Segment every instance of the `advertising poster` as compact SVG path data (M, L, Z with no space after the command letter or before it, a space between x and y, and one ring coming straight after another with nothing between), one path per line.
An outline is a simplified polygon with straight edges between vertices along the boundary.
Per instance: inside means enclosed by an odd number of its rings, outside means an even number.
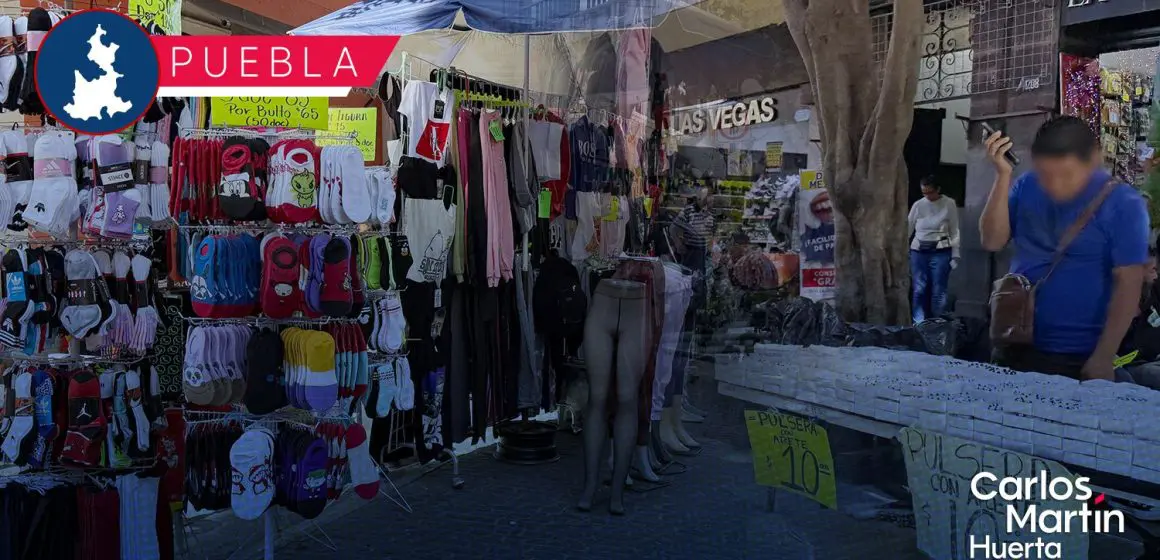
M821 171L806 170L801 172L801 188L799 192L797 209L800 245L800 295L817 301L833 299L836 295L836 273L834 259L834 253L836 238L833 210L828 193L824 187Z

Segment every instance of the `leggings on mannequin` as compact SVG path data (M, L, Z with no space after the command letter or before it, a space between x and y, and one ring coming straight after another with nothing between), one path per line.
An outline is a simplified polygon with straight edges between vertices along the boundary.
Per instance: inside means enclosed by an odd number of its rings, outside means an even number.
M616 413L613 425L613 448L614 466L611 484L610 513L623 514L623 490L633 451L636 445L638 392L646 364L645 336L647 315L646 288L643 283L621 280L603 280L597 286L586 322L583 347L589 381L589 400L584 422L585 475L583 494L578 504L579 510L590 510L598 482L602 454L607 436L607 420L610 407L615 406ZM617 403L608 402L615 378Z
M672 377L665 391L665 407L673 406L675 396L683 396L685 387L685 373L688 367L691 357L693 336L695 335L696 309L690 305L686 313L684 325L680 334L677 351L673 361Z

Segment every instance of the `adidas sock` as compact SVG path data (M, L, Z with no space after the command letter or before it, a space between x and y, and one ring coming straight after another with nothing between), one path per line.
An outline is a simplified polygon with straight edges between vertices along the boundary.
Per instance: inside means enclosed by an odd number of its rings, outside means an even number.
M369 440L364 427L360 424L353 424L347 431L346 435L347 455L351 476L351 481L355 486L355 492L361 497L368 500L372 499L377 495L380 482L379 476L369 453Z
M21 320L31 304L28 300L26 284L27 276L24 272L23 260L18 250L13 249L8 251L2 259L7 300L4 312L0 319L0 342L11 348L18 348L23 345L23 331L21 327Z
M76 213L76 209L68 207L67 202L76 200L75 195L77 187L74 176L76 155L75 142L63 132L45 132L37 140L35 146L34 179L24 218L28 223L43 231L58 235L66 230L68 219Z
M25 73L21 91L21 113L27 115L40 115L45 113L45 109L40 99L36 84L36 74L35 70L38 51L45 36L52 26L52 21L47 10L40 8L33 8L27 16L27 69Z

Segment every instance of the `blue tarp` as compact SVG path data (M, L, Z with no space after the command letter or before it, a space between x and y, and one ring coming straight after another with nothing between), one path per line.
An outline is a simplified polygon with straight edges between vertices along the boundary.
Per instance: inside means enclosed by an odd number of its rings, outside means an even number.
M569 32L652 27L656 18L672 10L690 5L693 0L362 0L295 29L290 33L308 35L407 35L434 29L445 29L452 26L458 13L462 11L466 25L478 31L512 34Z

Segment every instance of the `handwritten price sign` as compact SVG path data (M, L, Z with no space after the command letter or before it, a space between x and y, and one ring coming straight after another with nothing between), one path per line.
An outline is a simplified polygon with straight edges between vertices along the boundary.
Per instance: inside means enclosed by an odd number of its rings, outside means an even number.
M330 108L329 113L329 132L338 135L354 135L354 143L361 151L365 162L373 161L376 155L377 137L377 108ZM317 144L321 146L342 143L336 139L318 139Z
M163 29L167 35L181 35L181 16L182 0L129 0L129 15L140 20L145 25L152 23L157 25Z
M837 506L836 482L831 450L826 429L811 419L775 410L763 411L745 411L745 417L748 434L752 448L756 480L758 484L787 490L806 497L833 509Z
M327 130L329 126L328 113L329 99L324 97L213 97L211 101L211 123L216 126L248 126L302 128L318 130Z

